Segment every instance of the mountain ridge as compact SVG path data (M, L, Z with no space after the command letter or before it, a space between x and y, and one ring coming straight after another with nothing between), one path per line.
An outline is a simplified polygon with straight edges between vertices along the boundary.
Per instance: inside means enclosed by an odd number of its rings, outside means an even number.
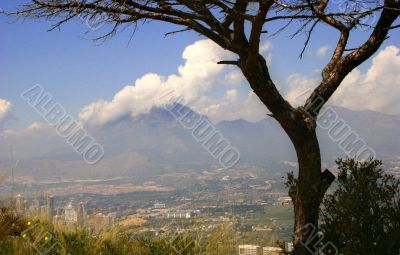
M56 135L48 132L38 133L24 140L27 144L19 143L21 147L31 149L25 152L18 167L18 174L33 176L38 178L63 177L75 177L83 178L94 175L98 177L135 176L152 176L164 173L185 172L199 172L207 170L220 168L218 161L211 156L192 136L191 130L185 129L171 114L168 110L162 107L158 107L138 116L125 115L100 127L91 127L87 130L105 149L105 156L100 162L93 166L85 164L78 154ZM248 166L263 166L269 171L280 171L289 167L284 162L296 162L296 154L287 136L279 125L273 118L268 117L258 122L250 122L242 119L217 122L214 126L230 143L234 147L240 151L241 156L238 168ZM400 134L397 128L400 124L400 115L390 115L372 111L354 111L341 107L331 106L334 111L371 147L380 155L400 155ZM332 163L338 157L346 156L337 145L329 137L326 130L318 129L322 157L324 162ZM0 171L7 171L9 160L5 157L0 163ZM45 139L57 141L53 144L41 144ZM209 118L194 112L198 117ZM40 146L49 146L41 150ZM187 107L185 111L192 110ZM47 152L39 154L43 150Z

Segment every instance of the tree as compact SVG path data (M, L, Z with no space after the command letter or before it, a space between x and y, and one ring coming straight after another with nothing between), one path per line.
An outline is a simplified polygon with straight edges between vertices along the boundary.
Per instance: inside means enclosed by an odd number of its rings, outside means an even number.
M323 222L321 229L324 234L324 240L332 242L336 246L340 253L346 255L367 254L380 255L398 255L400 251L400 181L385 173L381 168L381 161L373 160L361 163L354 160L340 160L337 161L340 172L338 176L338 188L333 194L326 197L323 202L324 209L322 213L322 218Z
M51 29L57 28L76 17L87 20L95 20L102 16L112 29L98 39L112 37L122 25L136 25L138 21L152 20L176 24L183 29L173 32L194 31L210 39L223 48L238 55L238 60L221 60L219 64L230 64L238 67L246 78L251 88L271 113L272 117L278 121L293 143L297 156L299 167L298 179L289 192L294 202L295 218L295 245L308 238L309 226L318 226L318 209L324 195L334 178L329 170L321 171L321 156L316 131L316 120L322 107L329 99L345 78L351 71L369 58L377 51L388 36L390 30L400 27L394 24L400 13L400 4L398 0L371 1L352 0L341 2L325 0L202 0L31 0L12 14L31 18L56 20ZM331 59L323 69L321 82L302 106L295 108L280 94L270 75L266 60L259 52L260 38L274 22L287 22L280 31L292 23L298 25L298 30L295 34L306 31L307 37L303 51L307 46L313 32L323 23L338 32L338 41ZM369 37L358 47L349 49L351 33L362 28L369 28ZM377 21L369 24L364 21L371 17L378 17ZM336 5L340 4L340 12L334 11Z

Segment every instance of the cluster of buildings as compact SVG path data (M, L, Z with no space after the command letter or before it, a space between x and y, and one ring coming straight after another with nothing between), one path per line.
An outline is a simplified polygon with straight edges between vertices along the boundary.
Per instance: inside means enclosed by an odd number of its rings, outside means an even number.
M64 226L71 229L76 228L87 228L91 229L96 233L112 228L115 223L115 213L104 214L100 213L88 214L85 207L85 203L81 202L74 206L72 202L68 203L65 207L55 207L54 197L49 195L45 195L44 199L39 200L36 197L29 206L27 202L21 194L18 194L15 198L15 208L17 212L22 215L28 215L32 217L40 216L45 218L56 226Z
M164 215L166 219L190 219L195 216L200 215L200 210L173 210L166 212L165 215Z
M270 246L266 247L262 247L257 245L239 245L238 248L238 254L241 255L282 255L286 253L286 252L290 252L293 251L293 243L286 243L285 245L285 249L284 249L280 247L274 247Z
M54 202L54 197L47 194L44 198L44 203L42 200L42 202L37 198L33 199L32 203L28 205L28 201L20 194L19 194L15 196L15 208L16 212L22 215L28 215L32 216L43 215L49 219L50 220L51 220L55 210L56 210Z
M88 225L88 216L85 209L84 204L85 203L81 202L75 208L72 203L71 201L66 207L57 209L57 213L52 217L52 221L54 225L64 225L68 227L80 227L80 228L84 227Z
M291 197L280 197L276 200L278 201L274 204L281 205L290 205L292 204L292 200Z
M169 219L190 219L193 217L200 215L200 210L196 210L188 209L184 210L176 209L167 209L165 203L155 203L152 208L151 207L148 211L152 213L158 213L162 218Z

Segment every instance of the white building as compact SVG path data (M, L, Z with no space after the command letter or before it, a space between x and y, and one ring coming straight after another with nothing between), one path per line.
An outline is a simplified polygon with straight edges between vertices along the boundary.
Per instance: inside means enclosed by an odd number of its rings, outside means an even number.
M78 204L77 213L77 223L79 227L82 227L86 225L87 216L86 213L85 207L83 202L81 202Z
M77 213L75 209L72 204L73 203L69 203L67 207L64 210L64 215L65 223L68 225L76 224L77 222L77 217L78 219Z
M291 252L294 250L294 246L292 242L288 242L286 243L285 244L285 248L286 252L290 253Z
M24 197L20 194L19 194L15 196L15 206L17 213L22 213L24 210L24 203L25 205Z
M280 204L283 205L288 205L292 203L292 201L291 197L279 197L277 201L279 205Z
M175 211L173 212L167 212L165 215L166 218L169 219L190 219L192 216L192 212L190 211Z
M239 255L257 255L258 250L260 249L260 246L254 245L239 245Z
M29 208L30 211L32 215L35 215L40 214L40 203L38 199L36 198L35 198L32 203L32 204Z
M280 255L284 254L284 250L282 248L278 247L263 247L263 255Z
M165 203L155 203L153 207L155 208L153 209L165 209L166 207Z

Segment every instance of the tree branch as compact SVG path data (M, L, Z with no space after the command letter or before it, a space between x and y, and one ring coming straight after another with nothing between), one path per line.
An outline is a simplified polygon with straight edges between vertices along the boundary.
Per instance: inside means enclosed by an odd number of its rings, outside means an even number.
M294 118L292 113L296 110L282 97L271 78L265 59L259 54L260 38L268 22L283 20L289 21L279 32L295 22L301 26L294 35L304 31L308 34L300 56L303 54L318 23L323 22L339 32L340 36L333 54L329 62L324 68L322 74L322 81L305 103L304 108L309 110L316 117L322 105L326 103L348 73L374 54L379 48L388 35L389 30L398 28L400 25L393 25L399 15L400 5L399 0L385 0L382 6L381 1L371 2L368 9L362 11L356 6L347 5L344 10L337 12L329 12L329 0L200 0L61 0L28 0L19 11L10 14L25 17L56 20L51 29L59 28L63 24L76 17L94 19L100 15L104 15L106 24L111 27L111 31L105 34L106 38L113 36L121 25L136 25L138 21L154 20L179 25L181 28L166 35L189 30L196 32L215 42L223 48L239 55L239 61L221 61L220 64L229 64L238 65L242 70L254 91L281 124L286 121L286 129L293 123L289 118ZM376 25L370 23L367 27L374 27L368 41L345 56L351 30L367 25L360 23L360 19L379 13L380 17ZM256 12L247 9L251 5L257 8ZM321 103L314 104L316 98ZM246 30L250 24L250 31Z
M306 102L304 108L308 110L313 117L317 117L320 110L333 94L346 76L355 68L373 55L380 47L385 40L392 25L400 15L400 2L395 0L385 0L384 8L376 25L371 34L364 44L347 55L343 56L349 36L349 32L346 30L341 30L341 37L339 41L334 54L331 60L325 68L322 74L323 79L321 83L313 92ZM323 103L315 104L316 100Z
M217 64L222 64L233 65L237 65L240 63L237 61L221 61L217 62Z
M261 1L260 2L260 6L258 12L258 13L252 22L252 27L249 42L248 62L249 61L255 63L257 59L259 53L260 37L263 30L263 24L264 26L266 16L273 3L273 1L269 0L263 0Z

